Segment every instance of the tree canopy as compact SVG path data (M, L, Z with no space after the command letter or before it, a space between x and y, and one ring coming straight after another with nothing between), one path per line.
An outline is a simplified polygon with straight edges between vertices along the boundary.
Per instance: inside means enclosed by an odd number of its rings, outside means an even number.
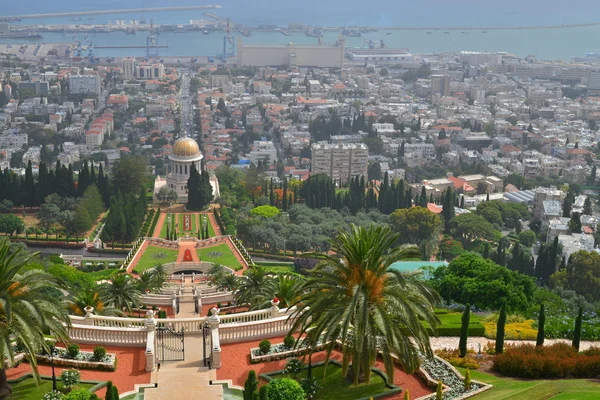
M456 258L447 266L440 267L434 273L434 277L431 282L433 286L444 299L451 300L464 304L469 303L479 308L496 310L500 308L504 300L506 300L508 309L514 312L524 312L529 306L533 298L536 288L534 280L530 277L508 269L478 255L474 253L467 253Z
M600 300L600 255L595 252L580 251L573 254L569 257L569 262L565 268L555 273L551 278L551 285L555 286L560 286L566 289L575 291L576 293L585 297L587 301L594 302Z

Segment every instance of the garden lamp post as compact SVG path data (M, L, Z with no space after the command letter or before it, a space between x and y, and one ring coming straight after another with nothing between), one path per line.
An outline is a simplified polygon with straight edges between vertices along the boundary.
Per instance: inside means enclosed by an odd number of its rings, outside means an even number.
M54 364L54 356L55 348L54 344L51 344L50 347L50 355L52 374L52 390L55 391L57 390L56 378Z

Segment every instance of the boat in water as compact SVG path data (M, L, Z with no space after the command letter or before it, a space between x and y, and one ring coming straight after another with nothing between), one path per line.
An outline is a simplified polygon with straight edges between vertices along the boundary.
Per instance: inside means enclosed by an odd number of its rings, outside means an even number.
M589 53L584 56L583 57L579 56L572 57L573 60L577 62L592 62L596 63L600 62L600 52L591 52L593 53Z

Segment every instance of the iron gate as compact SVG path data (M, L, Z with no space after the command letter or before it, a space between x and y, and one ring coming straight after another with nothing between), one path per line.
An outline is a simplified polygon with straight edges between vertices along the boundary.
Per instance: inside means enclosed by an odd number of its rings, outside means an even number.
M204 366L210 368L211 370L212 339L211 328L208 321L205 321L202 328L203 344L204 362Z
M158 362L171 361L183 361L185 356L184 341L184 330L182 327L181 331L175 331L166 327L157 327L157 354Z

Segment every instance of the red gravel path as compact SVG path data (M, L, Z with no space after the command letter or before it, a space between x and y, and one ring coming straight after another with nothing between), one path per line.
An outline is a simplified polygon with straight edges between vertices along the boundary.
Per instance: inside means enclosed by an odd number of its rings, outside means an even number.
M166 218L166 213L163 213L161 212L160 216L154 231L152 234L152 237L159 238L161 230Z
M146 250L148 246L148 243L145 239L141 247L134 258L129 265L127 269L127 273L131 273L143 255Z
M150 383L150 373L145 372L145 361L144 348L134 348L107 346L106 349L108 353L116 353L117 359L117 368L115 372L98 371L81 369L80 371L82 380L106 381L111 380L118 388L120 393L124 393L135 389L135 384ZM23 363L18 366L7 370L7 375L8 379L15 379L31 371L30 364ZM52 376L51 366L47 365L38 365L38 370L41 375ZM81 350L89 351L93 351L94 345L80 344ZM104 398L105 394L104 388L95 393L101 398ZM64 367L55 367L56 375L60 378L60 374Z
M282 370L285 365L285 360L275 361L267 363L255 364L250 364L249 357L250 348L257 347L260 341L248 342L222 345L222 356L223 364L221 368L217 370L217 379L231 379L234 385L243 387L248 374L250 370L254 369L257 374ZM418 376L405 374L398 366L394 373L394 384L402 388L403 392L395 396L385 398L392 400L402 400L405 388L409 390L411 398L417 398L428 394L433 393ZM320 352L313 355L312 359L313 363L325 360L325 352ZM335 350L331 358L341 361L341 353ZM283 342L283 337L270 339L272 343L278 343ZM384 370L383 362L377 361L375 366L380 369Z

